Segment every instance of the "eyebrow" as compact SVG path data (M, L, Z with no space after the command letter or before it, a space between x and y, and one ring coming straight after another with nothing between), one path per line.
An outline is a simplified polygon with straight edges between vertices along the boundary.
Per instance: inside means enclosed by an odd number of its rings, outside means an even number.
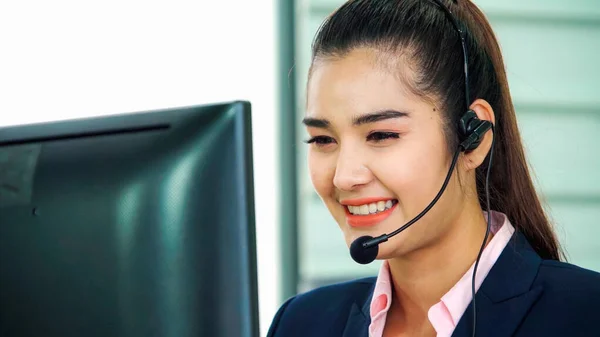
M409 113L393 110L384 110L365 114L353 118L353 125L358 126L377 122L389 119L393 119L405 117L409 117ZM330 122L326 119L306 117L302 122L306 127L324 128L326 129L330 127Z
M303 124L308 127L321 128L325 128L325 129L329 128L330 124L329 120L318 118L305 117L302 121Z
M393 110L382 110L384 111L379 111L358 116L353 119L353 125L357 126L367 124L373 123L384 120L390 119L394 119L404 117L408 117L410 113Z

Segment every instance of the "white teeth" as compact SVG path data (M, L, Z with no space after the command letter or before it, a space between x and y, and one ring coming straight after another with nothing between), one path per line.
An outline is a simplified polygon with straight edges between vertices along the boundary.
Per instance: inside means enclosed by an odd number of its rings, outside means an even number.
M385 210L390 209L393 205L392 199L387 201L379 201L375 203L366 204L358 206L346 206L351 214L360 215L365 215L374 214Z
M370 205L369 203L369 211L371 214L375 214L377 211L377 205L375 203L371 203Z
M368 215L370 213L369 210L369 205L364 205L360 206L360 214L364 215Z

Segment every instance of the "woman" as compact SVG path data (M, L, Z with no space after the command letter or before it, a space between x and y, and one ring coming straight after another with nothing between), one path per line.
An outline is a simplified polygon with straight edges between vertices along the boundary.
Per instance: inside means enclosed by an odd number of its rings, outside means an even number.
M600 336L596 322L600 315L600 274L562 262L559 244L541 205L529 175L499 46L488 21L474 4L466 0L350 0L327 19L316 36L307 90L307 109L304 121L309 135L309 168L314 187L336 220L357 262L368 263L374 258L384 261L377 277L324 287L293 297L281 306L269 330L268 336L346 336L540 336ZM401 233L371 248L360 245L368 238L392 232L416 217L418 221ZM464 123L481 127L478 135Z

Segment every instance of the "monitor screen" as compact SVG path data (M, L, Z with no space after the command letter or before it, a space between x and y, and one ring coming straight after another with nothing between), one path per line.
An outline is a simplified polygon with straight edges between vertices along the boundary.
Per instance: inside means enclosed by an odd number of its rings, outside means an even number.
M14 337L120 336L124 337L185 336L232 337L258 336L258 311L254 215L250 104L246 102L232 102L76 120L0 128L0 335Z

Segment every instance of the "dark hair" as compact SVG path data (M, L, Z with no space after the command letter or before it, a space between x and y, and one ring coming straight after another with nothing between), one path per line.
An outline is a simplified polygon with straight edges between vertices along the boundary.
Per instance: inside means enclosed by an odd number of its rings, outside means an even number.
M432 0L349 0L328 17L321 26L314 40L311 71L317 60L331 58L340 58L355 49L363 47L371 48L392 59L405 61L414 74L410 79L400 76L413 92L421 97L437 100L445 117L446 133L449 149L454 152L458 145L459 138L457 130L458 120L468 109L465 105L464 68L462 49L458 33L446 15ZM528 169L506 76L503 58L496 37L486 17L475 4L467 0L452 1L442 0L459 22L466 27L469 77L470 99L483 98L493 107L495 115L495 139L494 158L490 178L490 209L505 213L518 231L522 232L539 255L545 259L560 260L563 256L560 246L536 192ZM477 191L480 204L485 204L484 184L488 160L476 170Z

